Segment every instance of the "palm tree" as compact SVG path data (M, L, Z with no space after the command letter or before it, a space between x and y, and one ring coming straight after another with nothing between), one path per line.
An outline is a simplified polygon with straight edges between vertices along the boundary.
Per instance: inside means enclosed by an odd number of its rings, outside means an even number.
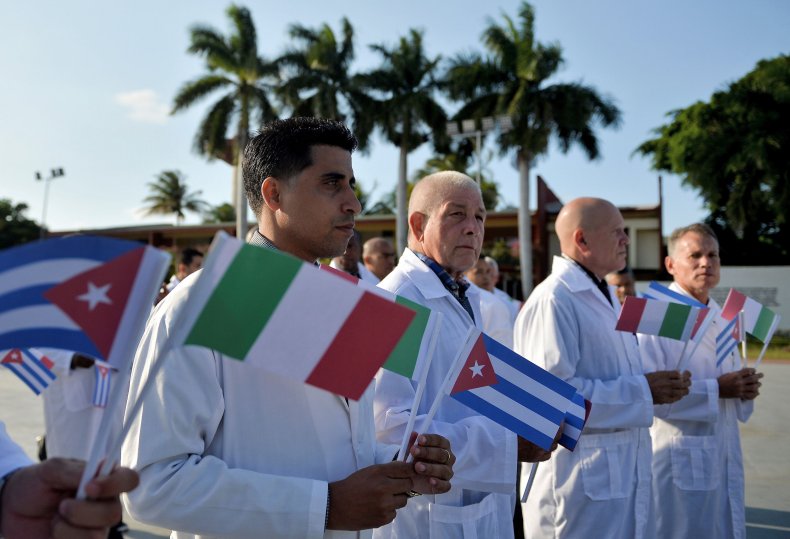
M529 204L529 172L536 158L548 152L550 140L555 136L562 151L566 152L574 142L580 146L591 160L599 156L598 143L593 125L618 126L621 113L611 101L599 95L594 88L578 83L546 84L563 62L560 45L543 45L535 41L533 8L525 1L519 10L520 26L505 14L502 27L491 20L482 37L489 54L486 58L476 54L455 57L451 62L447 75L446 88L450 97L467 102L455 116L463 119L505 115L510 117L512 129L499 135L498 142L502 153L515 148L519 172L520 203L519 212L519 236L522 288L525 298L532 289L532 253Z
M204 214L203 223L223 223L234 222L236 218L236 213L232 204L227 203L223 203L218 205L209 207L207 211Z
M431 138L438 149L442 148L446 140L446 113L434 98L439 84L436 75L440 57L429 59L424 52L422 32L411 28L407 37L402 37L397 45L391 48L381 45L371 45L371 49L382 55L382 64L377 70L358 76L365 89L373 91L380 100L376 107L375 121L388 141L400 148L398 181L396 191L396 239L398 252L403 252L407 239L407 155Z
M175 214L177 227L182 222L185 216L185 211L200 213L208 207L207 203L199 198L201 191L189 193L183 174L174 170L166 170L156 176L156 181L147 183L152 193L143 200L149 205L145 208L145 215L162 214Z
M337 36L327 23L316 29L311 29L298 24L292 24L288 31L291 38L302 46L288 49L278 60L283 72L283 82L278 91L284 102L291 107L294 116L312 116L328 118L350 123L362 149L366 148L372 127L371 100L360 86L359 79L351 74L350 66L354 58L353 27L345 17L341 19L341 36Z
M208 26L197 25L190 29L191 44L187 52L205 57L208 73L184 84L175 96L172 114L183 110L212 94L221 90L226 92L209 110L202 122L195 137L194 149L212 159L226 152L229 126L236 121L232 156L234 167L234 176L232 193L236 214L237 237L244 238L247 228L246 198L241 179L240 155L246 145L251 121L257 125L277 118L277 112L269 97L278 79L277 63L266 61L258 55L256 30L249 10L232 4L226 11L233 25L232 33L226 37Z

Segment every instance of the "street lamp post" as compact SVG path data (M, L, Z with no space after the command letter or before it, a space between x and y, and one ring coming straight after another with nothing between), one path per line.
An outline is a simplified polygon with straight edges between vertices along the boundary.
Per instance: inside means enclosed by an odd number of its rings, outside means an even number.
M465 119L460 121L460 130L459 127L459 121L452 121L447 123L446 129L447 135L451 137L468 138L475 137L475 151L478 168L475 175L475 179L480 186L482 179L482 139L483 135L498 129L501 132L508 132L512 127L512 122L509 116L501 116L496 118L492 117L485 117L479 120L471 119Z
M44 239L46 232L46 218L48 199L49 185L51 180L65 175L65 172L63 168L52 168L49 177L44 178L39 171L35 172L35 180L44 182L44 195L40 233L40 239Z

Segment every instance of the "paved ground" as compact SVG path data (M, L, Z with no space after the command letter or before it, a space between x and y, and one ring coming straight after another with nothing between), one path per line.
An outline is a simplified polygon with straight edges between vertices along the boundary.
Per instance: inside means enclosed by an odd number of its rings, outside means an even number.
M790 538L790 460L788 456L790 445L790 433L788 417L790 413L790 363L767 363L760 367L765 374L764 383L755 413L749 423L742 427L742 439L745 467L748 539ZM43 432L43 417L41 401L36 397L6 369L0 368L0 419L4 421L12 437L19 442L31 456L35 456L35 437ZM130 521L131 530L126 536L135 539L150 539L168 536L167 532Z

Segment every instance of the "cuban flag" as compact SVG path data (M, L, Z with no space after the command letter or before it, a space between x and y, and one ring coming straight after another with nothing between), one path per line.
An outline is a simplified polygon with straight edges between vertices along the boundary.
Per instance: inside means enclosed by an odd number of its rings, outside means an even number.
M531 362L485 334L476 331L467 343L472 342L471 349L450 393L453 398L544 449L549 451L572 403L571 399L576 392L574 387Z
M723 329L716 338L716 354L717 360L716 367L720 366L730 355L745 338L744 332L743 313L741 312L728 322L722 318L722 322L727 322Z
M573 396L571 405L566 413L563 429L559 444L572 452L575 448L581 435L590 413L592 405L590 401L577 392Z
M94 361L94 368L95 380L92 400L92 404L97 407L105 408L108 402L111 388L112 368L109 364L99 361Z
M45 389L56 379L56 375L52 372L53 362L47 357L39 351L34 349L11 349L2 355L1 364L10 370L18 377L38 396Z
M170 255L157 249L134 242L103 237L74 236L34 242L0 252L0 349L35 347L49 347L75 351L107 362L120 371L130 359L170 260Z

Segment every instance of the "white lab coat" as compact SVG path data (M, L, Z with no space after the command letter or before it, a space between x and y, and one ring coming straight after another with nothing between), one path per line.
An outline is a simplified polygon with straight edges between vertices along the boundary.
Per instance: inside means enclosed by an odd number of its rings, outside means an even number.
M494 288L492 292L495 296L501 300L507 305L509 310L511 314L511 326L513 322L514 323L517 316L521 307L521 302L513 298L504 291L498 288Z
M512 349L513 345L513 323L508 305L492 293L473 284L469 286L474 288L478 295L481 315L482 328L485 333L507 347Z
M745 422L752 415L754 400L719 399L717 377L727 372L740 369L740 359L734 353L717 368L716 363L716 337L722 329L717 316L694 354L686 364L692 375L691 393L673 405L656 405L655 418L651 431L653 442L653 488L656 511L657 536L663 538L690 537L742 538L746 536L743 466L738 421ZM676 368L683 346L679 341L640 334L640 345L646 368L650 370L670 370ZM689 294L674 282L670 287L681 294ZM716 302L711 299L708 306L718 309Z
M42 394L46 432L47 457L60 457L87 460L98 432L104 409L92 405L92 398L95 382L95 373L93 368L81 368L71 369L72 351L44 349L41 351L54 362L53 371L57 377ZM120 415L114 431L120 432L122 418Z
M205 348L190 346L176 349L165 357L166 364L157 379L156 388L145 400L141 416L135 422L122 450L122 464L139 469L141 485L125 499L127 510L138 520L176 531L171 538L347 538L370 537L372 532L326 531L324 527L328 482L339 480L364 467L393 460L397 447L378 445L374 434L372 399L373 384L357 403L319 389L266 373ZM197 274L190 276L159 304L149 320L135 358L127 408L138 393L154 358L164 343L178 312L184 305Z
M533 291L517 319L515 329L515 351L575 386L585 398L592 402L591 415L574 452L559 447L550 460L539 465L534 484L523 512L526 536L530 538L559 537L644 538L654 535L650 483L651 444L648 429L653 419L652 396L645 377L635 336L614 330L620 305L612 306L580 267L566 259L555 256L551 275Z
M398 516L392 524L375 530L374 537L408 539L429 538L507 538L513 536L513 516L517 461L517 444L515 435L453 399L445 398L428 430L446 437L450 441L456 460L451 490L446 494L413 498L406 507L398 511ZM380 287L412 300L444 315L439 338L415 425L416 430L438 392L472 322L467 312L442 284L438 277L410 250L406 249L396 268L380 283ZM376 430L380 441L400 444L413 400L416 384L407 378L381 369L378 374L375 401ZM471 289L469 297L478 327L481 318L476 293Z
M20 446L13 442L6 432L4 423L0 420L0 479L17 469L32 464L32 462L27 456Z

